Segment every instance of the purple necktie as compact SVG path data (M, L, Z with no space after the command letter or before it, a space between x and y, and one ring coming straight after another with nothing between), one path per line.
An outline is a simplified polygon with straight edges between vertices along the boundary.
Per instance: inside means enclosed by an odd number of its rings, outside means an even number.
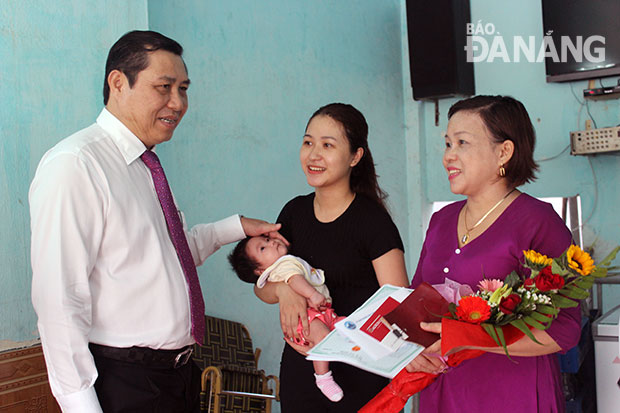
M192 329L191 333L198 344L202 344L205 331L205 307L197 272L196 268L174 200L163 169L157 156L154 152L147 150L141 155L141 159L151 171L153 181L162 209L169 231L172 242L175 248L184 272L189 289Z

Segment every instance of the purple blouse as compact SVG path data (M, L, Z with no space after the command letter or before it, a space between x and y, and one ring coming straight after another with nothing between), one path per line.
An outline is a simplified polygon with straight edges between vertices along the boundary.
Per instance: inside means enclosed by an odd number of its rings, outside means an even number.
M484 278L495 278L504 279L511 271L524 272L519 263L524 250L533 249L552 258L558 256L571 244L571 233L550 205L525 194L520 194L485 232L459 249L457 230L458 215L466 201L456 202L445 207L432 216L416 272L411 285L412 289L424 281L433 284L441 283L447 278L469 285L476 291L478 282ZM481 356L464 362L443 374L420 395L420 412L507 412L564 412L565 406L557 354L533 357L512 357L513 362L504 355L486 353ZM578 308L562 310L547 332L565 352L576 345L580 336L580 313Z

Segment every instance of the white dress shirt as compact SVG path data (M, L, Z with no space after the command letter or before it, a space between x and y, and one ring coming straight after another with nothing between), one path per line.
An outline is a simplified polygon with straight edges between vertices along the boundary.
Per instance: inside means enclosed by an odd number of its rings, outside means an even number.
M63 140L44 155L37 169L29 194L32 233L31 258L33 271L32 296L52 391L64 412L101 412L93 385L97 377L96 367L88 347L89 342L118 347L142 346L158 349L176 349L195 343L190 333L191 323L188 289L180 262L169 236L166 222L153 183L150 171L139 157L147 148L136 136L105 108L94 124ZM245 237L239 216L235 215L213 224L198 224L185 232L196 265L201 265L205 259L223 245Z

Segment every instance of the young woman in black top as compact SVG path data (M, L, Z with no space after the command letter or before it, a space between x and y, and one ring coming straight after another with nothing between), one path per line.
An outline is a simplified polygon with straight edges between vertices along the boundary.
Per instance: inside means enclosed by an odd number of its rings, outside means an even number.
M308 122L300 151L300 163L308 183L316 191L304 196L299 196L288 202L280 213L277 222L282 223L281 233L291 244L290 253L302 257L316 267L324 270L327 285L333 298L333 307L339 315L347 316L384 284L407 286L408 282L404 260L403 246L399 233L388 212L384 202L386 195L379 187L372 157L367 142L368 127L363 115L351 105L334 103L322 107L314 113ZM344 390L344 398L338 403L329 402L313 385L312 365L303 358L308 347L298 346L288 339L281 360L281 405L283 413L294 412L356 412L388 383L387 379L342 363L332 363L333 376ZM275 283L262 289L255 289L256 294L265 302L280 304L281 325L286 338L294 337L300 318L307 329L306 299L298 295L283 283Z

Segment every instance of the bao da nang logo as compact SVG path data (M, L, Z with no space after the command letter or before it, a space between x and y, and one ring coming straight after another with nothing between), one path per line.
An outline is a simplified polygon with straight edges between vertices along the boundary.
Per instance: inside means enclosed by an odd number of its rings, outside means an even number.
M508 41L497 32L494 23L466 23L466 44L465 49L467 56L467 62L492 62L496 60L509 63L522 61L533 62L543 62L545 58L550 58L554 62L567 63L570 54L574 62L583 62L600 63L605 61L605 36L595 35L586 37L580 36L560 36L559 43L551 35L553 31L549 31L543 36L542 41L537 42L535 36L514 36Z

